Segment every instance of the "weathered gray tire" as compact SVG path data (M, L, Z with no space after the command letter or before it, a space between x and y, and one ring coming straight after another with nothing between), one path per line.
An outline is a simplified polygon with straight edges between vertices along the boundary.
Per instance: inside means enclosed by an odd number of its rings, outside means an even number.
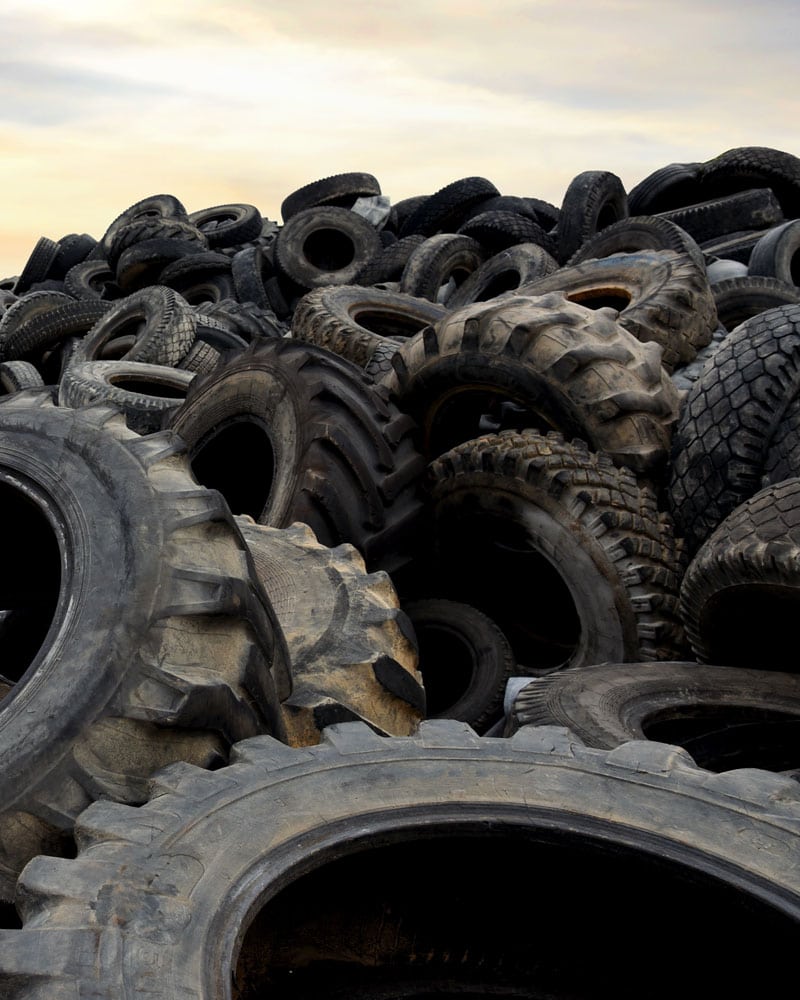
M0 405L0 475L4 517L13 530L6 535L6 557L15 568L0 598L3 614L3 677L0 715L0 897L11 899L16 876L30 856L67 850L75 815L98 796L141 802L151 770L170 761L189 759L203 766L220 762L230 742L261 732L283 733L277 698L287 696L290 684L283 641L242 539L219 495L198 486L190 472L184 447L173 434L137 437L112 408L96 407L79 411L54 407L49 393L19 392Z
M565 725L589 746L611 749L630 740L648 739L680 745L689 752L699 766L718 772L745 767L756 767L773 771L795 771L800 765L800 676L776 670L763 671L682 661L666 661L655 663L610 663L551 674L532 681L517 694L507 718L505 736L511 735L522 725Z
M652 971L654 934L661 941L679 920L686 939L659 971L658 1000L691 988L779 992L792 970L800 907L800 785L757 769L714 776L695 767L685 751L661 744L634 741L612 751L588 749L563 729L527 727L509 740L478 738L463 722L425 722L414 739L384 739L357 723L330 726L320 746L295 751L263 736L238 745L232 766L212 773L177 764L154 778L152 801L138 809L99 802L84 813L77 832L80 854L73 860L38 858L22 874L17 899L25 927L0 934L0 987L32 1000L115 1000L123 996L216 1000L237 995L390 997L464 993L470 996L611 996L633 1000ZM496 906L497 881L464 876L502 859L517 891L532 894L551 919L538 921L535 934L515 906ZM707 926L721 932L738 959L708 962ZM628 947L624 978L607 958L617 943L622 922ZM605 920L578 921L564 934L572 913L596 908L600 894ZM574 963L576 949L591 962Z
M567 437L583 437L593 449L611 454L615 461L643 473L653 472L663 463L668 452L672 425L678 414L678 395L661 364L661 349L654 343L643 344L616 322L616 314L604 309L593 310L571 302L561 292L538 296L516 295L463 307L409 340L392 358L394 370L382 380L404 410L420 425L422 450L430 460L459 443L479 435L479 418L495 403L509 400L526 410L520 425L544 430L557 429Z
M686 649L678 613L679 557L668 516L658 512L655 491L639 485L629 469L617 469L606 455L592 454L582 442L567 443L558 435L527 431L486 435L453 449L431 464L430 487L437 569L446 583L442 593L475 606L493 618L511 642L518 662L529 668L555 669L617 660L674 659Z
M317 744L323 727L336 722L363 720L385 735L410 736L425 713L425 693L417 666L414 632L401 608L389 576L383 572L367 574L363 559L351 544L330 548L320 544L309 526L298 523L285 528L271 528L241 517L236 520L250 551L259 581L269 596L287 645L293 684L291 695L281 704L289 745L298 746Z

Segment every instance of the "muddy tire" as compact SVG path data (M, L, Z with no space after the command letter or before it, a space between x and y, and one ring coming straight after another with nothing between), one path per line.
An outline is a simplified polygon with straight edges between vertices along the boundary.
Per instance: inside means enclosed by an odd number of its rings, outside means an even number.
M479 436L481 417L496 404L509 401L523 409L518 426L558 430L568 438L582 437L593 449L611 454L617 462L642 473L655 471L667 457L672 424L678 413L678 396L662 366L659 346L641 343L614 321L617 315L572 304L560 293L538 296L512 296L464 307L449 314L436 326L422 331L400 348L391 361L395 369L383 381L401 407L420 425L422 450L430 460L459 443Z
M64 851L76 814L98 796L141 802L150 771L168 761L187 759L206 765L220 762L230 742L260 732L282 733L277 697L288 695L289 680L284 646L267 599L254 577L246 548L219 495L197 486L178 438L165 433L139 439L112 408L77 411L54 407L49 394L20 392L0 405L0 478L5 514L16 529L7 535L7 555L18 567L3 596L4 699L0 702L0 755L3 791L0 818L0 894L10 900L16 875L30 856Z
M510 740L479 738L461 722L424 722L415 738L386 740L359 723L329 726L321 746L294 750L265 737L242 742L230 767L212 773L177 764L154 778L152 801L138 809L102 802L85 811L78 829L79 856L72 860L39 858L26 869L17 892L24 929L0 934L0 984L58 1000L81 993L102 1000L145 993L155 1000L184 997L393 997L419 995L581 996L606 995L635 1000L652 969L652 936L662 939L679 920L686 939L661 970L654 1000L667 1000L691 982L694 990L778 990L791 974L800 910L800 880L796 844L800 820L800 789L795 781L757 770L714 776L695 767L684 750L636 741L612 751L585 748L563 729L527 727ZM513 907L497 906L497 883L464 875L485 870L501 858L514 876L515 891L534 897L549 917L532 930ZM708 962L707 926L718 928L740 959ZM628 949L625 976L607 962L623 923ZM594 907L602 897L604 921L578 922L564 935L574 911ZM125 961L97 961L120 948ZM760 955L775 950L767 968Z

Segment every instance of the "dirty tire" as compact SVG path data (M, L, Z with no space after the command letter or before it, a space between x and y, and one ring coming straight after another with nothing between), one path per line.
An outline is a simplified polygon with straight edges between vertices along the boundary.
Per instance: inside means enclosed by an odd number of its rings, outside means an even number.
M417 654L413 631L386 572L367 573L362 558L351 544L329 548L320 544L309 526L297 523L286 528L271 528L241 517L236 520L252 555L258 579L269 596L287 644L293 684L291 695L281 705L290 746L318 744L322 728L335 722L363 720L381 734L396 736L410 736L425 713L425 691L417 667Z
M552 273L558 269L558 264L554 257L541 246L533 243L521 243L494 255L469 276L452 294L447 301L448 310L477 302L487 301L505 293L518 291L520 287Z
M791 219L800 217L800 159L795 155L768 147L735 147L702 164L701 175L702 188L708 192L704 197L712 197L759 187L768 187L772 189L780 202L785 217Z
M778 200L769 188L760 187L701 202L663 213L662 217L677 224L704 247L710 241L720 240L724 236L744 230L765 230L782 222L784 217Z
M682 746L701 767L718 772L749 766L774 771L795 770L800 764L800 677L776 670L764 671L677 661L652 663L606 664L556 673L532 681L517 694L508 716L505 735L510 736L522 725L563 725L589 746L611 749L630 740L649 739Z
M690 550L694 551L726 516L761 488L770 444L788 408L800 393L800 304L770 310L754 317L729 333L687 395L674 436L668 497L677 530L686 540Z
M18 871L33 854L62 852L77 813L97 797L142 802L150 771L169 761L188 759L204 765L220 762L230 742L260 732L282 733L277 697L289 693L285 649L267 600L253 574L246 548L220 496L197 486L178 438L166 433L139 439L112 408L77 411L53 406L49 393L21 392L0 405L0 474L7 517L15 517L15 533L6 534L7 554L18 566L12 591L2 596L4 656L4 698L0 703L0 755L3 788L0 818L0 894L10 900Z
M203 232L210 247L234 247L255 239L262 234L263 219L260 212L255 206L242 203L234 203L211 207L193 212L188 217L188 221Z
M44 388L44 382L38 370L29 362L21 361L0 362L0 394L5 395L28 389L37 389Z
M656 344L642 344L616 322L616 314L604 309L592 310L568 301L562 293L510 296L457 309L401 346L392 359L394 370L383 381L401 407L420 425L422 450L429 459L468 439L478 436L480 417L494 405L508 400L525 409L522 426L558 430L567 437L583 437L595 450L609 452L617 462L642 473L658 469L668 454L671 427L678 413L678 396L661 364L661 350Z
M800 303L800 288L774 278L749 274L745 276L724 279L711 285L711 290L715 301L719 321L730 331L750 319L765 311L781 306Z
M305 210L293 216L280 231L275 241L274 250L275 264L280 273L304 289L352 283L363 268L382 249L377 231L366 219L344 208L324 206Z
M753 249L748 262L748 274L769 276L796 286L800 283L800 219L795 219L773 229L762 236Z
M643 250L667 250L680 254L688 253L701 272L705 270L705 260L703 252L693 238L677 224L658 216L639 216L624 218L606 227L583 243L567 262L567 267L592 259L596 259L621 253L633 253Z
M427 300L397 292L347 285L326 287L309 292L298 303L292 322L292 334L294 338L316 344L362 367L369 363L377 348L384 346L398 347L425 327L436 323L445 316L445 307Z
M628 194L628 203L631 216L647 215L691 204L703 199L700 193L700 175L703 163L672 163L658 169L646 177L632 188Z
M681 612L693 650L699 661L770 670L779 664L783 670L797 672L796 647L797 616L800 598L800 480L795 478L761 489L731 513L706 540L688 567L681 588Z
M716 307L705 273L688 254L676 254L671 251L643 251L634 253L618 254L566 267L520 288L520 294L538 295L557 290L563 291L569 300L590 307L610 306L619 312L618 322L639 340L659 344L663 351L663 364L670 372L678 365L693 360L698 349L706 345L717 325Z
M36 313L13 329L3 341L3 357L9 360L40 358L44 352L57 346L71 336L87 334L102 317L112 308L112 304L98 299L88 299L81 301L68 301L40 313Z
M222 492L234 514L246 514L273 527L285 527L299 520L310 525L320 542L330 546L348 542L359 548L370 569L391 569L407 560L421 506L418 490L424 462L412 443L413 422L390 403L386 393L354 365L318 347L288 339L261 342L194 384L182 406L171 417L170 424L187 442L197 480Z
M330 205L350 208L358 198L375 196L381 194L380 184L374 176L367 173L349 172L324 178L307 184L288 195L283 201L281 207L282 220L286 222L301 211L326 205Z
M679 953L660 969L656 1000L678 994L687 979L704 990L777 989L790 974L800 906L796 837L800 824L800 788L792 780L756 770L716 776L695 767L685 751L661 744L634 741L612 751L589 749L559 727L526 728L509 740L479 738L463 722L424 722L415 738L386 740L359 723L330 726L320 746L295 751L265 736L241 742L229 767L212 773L177 764L154 777L152 801L139 808L99 802L85 812L77 831L80 854L75 860L38 858L25 870L17 896L25 927L0 934L0 983L57 999L79 995L102 1000L139 994L171 1000L177 997L391 997L432 995L573 996L609 995L634 1000L652 969L652 937L666 937L678 919L686 934ZM519 891L533 895L552 919L540 922L534 937L512 908L490 906L498 891L480 878L464 887L464 871L480 871L498 856L510 863ZM741 960L709 963L704 929L717 925ZM578 922L565 939L564 929L575 909L591 909L602 896L605 921ZM626 976L606 960L618 939L620 923L626 923ZM656 891L660 905L643 920L630 921L630 911L646 911ZM96 956L120 949L125 961L100 962ZM758 956L774 947L768 969ZM586 960L575 966L576 947Z
M401 293L435 302L439 301L440 290L452 280L459 286L484 262L485 254L479 243L468 235L440 234L428 238L410 254L400 278L400 289Z
M611 172L590 170L580 174L571 181L564 196L556 229L559 261L565 262L576 252L583 243L610 225L618 222L629 215L628 199L620 178Z
M427 197L406 219L399 231L398 236L403 237L417 233L427 236L432 236L440 232L455 232L471 208L500 194L494 184L483 177L467 177L455 181Z
M368 286L390 281L399 281L406 263L412 252L425 241L425 237L420 234L415 234L390 243L377 253L358 273L353 280L353 284Z
M483 733L502 715L503 699L507 682L515 667L515 659L507 639L491 618L477 609L459 602L438 598L425 598L407 602L402 606L412 623L420 651L419 667L425 682L427 718L449 718L469 723L476 732Z
M566 443L560 435L525 431L487 435L453 449L433 463L429 473L436 542L436 561L448 583L459 590L451 596L472 604L493 618L512 643L517 660L527 667L556 669L607 661L675 659L685 648L678 612L679 554L668 516L658 511L655 492L638 484L630 470L616 468L607 456L592 453L581 441Z

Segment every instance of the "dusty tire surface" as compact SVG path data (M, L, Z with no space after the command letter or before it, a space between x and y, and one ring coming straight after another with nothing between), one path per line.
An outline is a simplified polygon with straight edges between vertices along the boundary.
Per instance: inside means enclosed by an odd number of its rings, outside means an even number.
M479 995L589 995L641 996L641 979L652 966L652 933L660 938L676 918L687 930L681 953L660 971L656 1000L667 1000L689 975L693 985L776 985L788 974L800 913L800 866L794 844L800 822L800 788L794 781L755 770L714 776L695 767L684 750L636 741L611 751L586 748L561 728L527 727L509 740L479 738L461 722L424 722L415 738L384 740L359 723L330 726L321 745L296 751L263 736L238 745L229 767L212 773L177 764L154 777L152 800L139 809L99 802L84 813L77 833L81 852L75 860L40 858L27 867L17 892L24 928L0 934L0 983L45 990L55 999L80 996L103 1000L140 993L156 998L280 995L417 996L419 989ZM463 887L464 870L476 870L501 850L520 888L530 889L555 919L539 927L533 947L529 926L504 907L487 914L492 893L481 884ZM659 913L625 925L631 951L624 984L602 961L617 938L623 914L645 905L658 886ZM711 923L752 960L703 966L707 948L701 928ZM564 937L563 923L578 904L589 905L602 886L606 919ZM768 971L756 957L768 941L776 950ZM575 947L593 960L574 964ZM563 879L576 882L566 899Z

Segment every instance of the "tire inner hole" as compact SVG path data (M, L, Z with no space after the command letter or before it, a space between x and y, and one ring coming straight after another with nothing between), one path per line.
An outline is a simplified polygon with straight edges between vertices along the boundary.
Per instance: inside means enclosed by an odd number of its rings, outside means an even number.
M272 489L275 472L275 456L270 435L260 421L250 417L238 416L215 425L193 448L190 457L192 471L200 484L221 493L234 514L246 514L258 521L267 505Z
M604 288L595 287L587 290L567 293L566 298L570 301L594 310L609 307L620 313L629 306L632 300L631 296L626 290L612 287Z
M475 659L468 644L457 630L442 622L421 622L412 617L419 648L419 669L422 674L426 697L427 717L448 717L447 712L467 691L473 679L476 668Z
M340 230L328 228L314 230L303 242L303 255L312 266L318 270L329 272L333 272L344 269L351 264L355 256L355 247L351 238Z

